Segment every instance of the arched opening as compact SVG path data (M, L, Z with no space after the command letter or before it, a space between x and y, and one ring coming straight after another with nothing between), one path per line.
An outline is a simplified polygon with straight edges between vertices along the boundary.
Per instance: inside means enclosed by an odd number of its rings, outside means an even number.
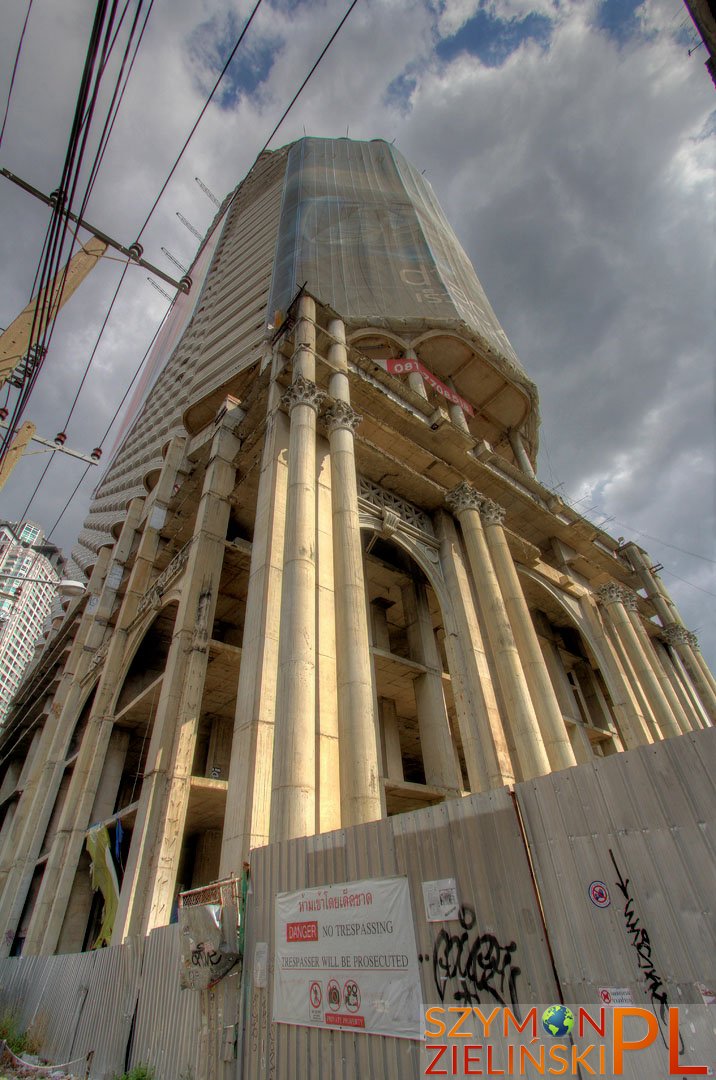
M383 778L389 815L436 803L467 789L467 775L444 644L445 628L438 598L424 571L412 557L396 543L375 533L363 532L366 588L369 606L374 685L379 722Z
M521 579L544 658L578 764L590 762L594 756L607 756L623 749L613 702L595 650L565 604L561 603L550 589L540 583L534 576L525 574Z

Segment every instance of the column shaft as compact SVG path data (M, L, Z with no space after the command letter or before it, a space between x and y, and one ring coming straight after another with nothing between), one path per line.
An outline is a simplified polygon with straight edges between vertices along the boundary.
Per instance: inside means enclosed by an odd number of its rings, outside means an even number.
M483 526L528 686L552 770L556 770L576 765L576 759L572 749L556 695L539 644L534 626L501 522L503 511L492 502L484 501L483 506Z
M600 668L609 688L615 715L624 747L628 749L654 741L645 716L638 703L624 669L618 651L607 633L605 624L593 598L585 595L580 602L584 617L600 647L601 656L599 660Z
M600 591L600 596L607 605L610 617L634 671L637 680L644 693L661 735L665 738L682 732L673 715L638 634L633 625L625 605L625 601L631 602L619 586L605 585Z
M503 699L511 727L523 780L550 772L550 764L521 664L511 626L485 537L478 509L482 497L466 484L462 484L449 495L449 505L457 513L463 532L478 599L492 650Z
M257 501L238 687L220 871L222 877L239 872L251 848L268 844L271 798L279 642L287 479L286 461L289 432L288 417L279 409L280 387L274 382L269 391L268 415Z
M329 387L333 402L327 416L330 443L334 571L341 821L343 827L380 818L384 808L384 798L380 781L379 740L372 680L372 667L360 531L355 454L355 430L361 418L350 408L344 326L340 320L333 320L328 327L334 339L329 351L329 360L334 368Z
M313 834L315 830L316 750L316 414L323 396L312 381L315 376L315 303L304 296L300 302L292 385L284 399L290 410L286 520L281 607L281 632L279 648L270 832L270 840L275 841Z
M191 786L192 769L209 655L209 649L223 564L226 533L231 509L228 499L236 484L236 459L241 444L232 429L242 414L239 408L227 409L212 442L182 584L182 589L150 743L130 855L122 891L114 939L117 943L128 932L144 933L169 922L175 895Z
M56 948L84 841L112 729L112 707L121 671L127 627L135 612L124 596L109 645L88 722L73 771L69 789L50 851L25 943L24 952L52 954ZM130 505L117 549L122 556L113 569L115 587L119 586L123 566L128 560L139 529L144 500L135 498Z
M411 658L426 666L429 670L414 680L415 697L423 763L427 785L456 792L462 789L462 780L457 769L455 752L442 685L441 663L434 635L425 586L421 583L412 582L402 588L403 607L406 619L408 641Z
M469 784L471 791L479 791L514 783L514 772L494 690L492 677L474 604L469 580L453 519L448 514L441 514L438 524L441 563L457 622L458 633L447 633L445 643Z
M673 718L674 724L668 734L673 735L690 731L692 727L658 655L655 650L654 645L645 628L636 607L631 607L628 612L630 620L660 687L665 706Z
M77 717L83 690L80 682L88 670L93 654L91 632L95 628L96 645L100 643L105 630L104 620L95 627L96 614L112 605L100 602L100 595L106 587L106 578L112 554L111 547L104 547L99 553L88 584L86 602L59 685L41 732L37 750L22 784L23 789L14 818L3 831L4 839L0 863L0 928L4 929L0 941L0 955L4 955L5 931L16 928L63 774L67 750ZM25 882L17 902L15 898L21 879ZM15 908L19 908L16 914L10 914Z

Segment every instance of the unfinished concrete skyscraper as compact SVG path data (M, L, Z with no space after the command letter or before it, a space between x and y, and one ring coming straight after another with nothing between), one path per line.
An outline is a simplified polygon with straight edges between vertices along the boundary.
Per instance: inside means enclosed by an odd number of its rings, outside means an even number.
M536 481L537 398L428 184L389 143L307 138L262 157L223 206L192 268L193 289L179 299L153 353L117 451L96 494L75 557L89 576L89 589L47 645L10 716L3 743L0 924L5 952L80 951L96 942L103 902L92 898L86 838L91 825L104 824L111 838L120 889L110 927L114 943L170 921L178 892L239 871L251 848L277 840L330 830L513 782L710 725L716 715L716 685L645 553L634 544L621 546Z

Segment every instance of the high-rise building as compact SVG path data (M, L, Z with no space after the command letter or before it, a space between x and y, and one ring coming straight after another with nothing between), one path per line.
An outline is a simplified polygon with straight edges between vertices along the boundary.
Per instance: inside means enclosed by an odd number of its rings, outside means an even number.
M17 691L25 671L34 656L36 644L43 634L60 578L48 555L57 550L51 545L42 546L45 536L38 524L26 521L18 524L6 522L0 523L0 728L4 724L11 701Z
M716 684L644 550L620 544L535 479L539 401L427 181L388 143L306 138L263 156L221 208L192 268L191 294L179 297L155 350L73 556L89 575L88 595L74 603L16 704L0 752L11 777L0 792L0 810L8 809L0 840L0 926L6 952L79 951L97 940L103 901L91 896L86 838L91 825L107 828L117 872L116 913L101 932L117 942L170 921L178 892L239 871L253 846L364 822L529 778L709 726L716 716Z

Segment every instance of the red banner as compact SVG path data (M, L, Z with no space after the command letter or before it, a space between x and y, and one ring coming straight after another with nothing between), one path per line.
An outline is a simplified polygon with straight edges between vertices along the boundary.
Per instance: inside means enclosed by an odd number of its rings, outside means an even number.
M474 416L474 408L455 391L442 382L417 359L405 358L389 358L374 361L381 365L391 374L400 375L415 371L419 373L432 389L451 403L459 405L467 415Z

